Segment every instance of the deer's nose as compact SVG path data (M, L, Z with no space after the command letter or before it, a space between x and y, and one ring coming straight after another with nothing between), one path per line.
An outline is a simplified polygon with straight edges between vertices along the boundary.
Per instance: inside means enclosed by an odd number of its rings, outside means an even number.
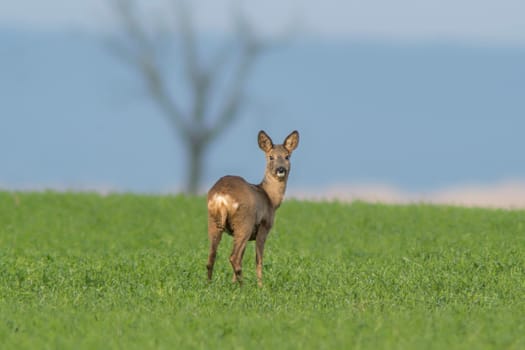
M278 167L276 170L277 175L283 175L283 177L286 173L286 169L283 167Z

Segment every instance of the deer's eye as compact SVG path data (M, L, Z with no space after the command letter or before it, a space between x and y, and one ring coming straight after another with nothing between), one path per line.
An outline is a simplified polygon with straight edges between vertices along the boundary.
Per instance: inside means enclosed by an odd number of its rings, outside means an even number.
M290 156L288 155L284 157L286 158L284 159L289 160Z
M269 156L270 161L271 160L274 160L274 157L273 156Z

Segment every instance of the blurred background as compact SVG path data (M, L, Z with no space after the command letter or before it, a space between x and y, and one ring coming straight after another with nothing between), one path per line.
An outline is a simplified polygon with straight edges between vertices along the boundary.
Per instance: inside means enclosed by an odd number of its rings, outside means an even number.
M300 130L301 142L294 155L288 195L305 198L365 199L391 202L422 201L505 206L525 206L525 137L525 2L520 0L342 1L267 0L263 2L215 0L174 1L90 0L20 0L0 2L0 188L10 190L43 190L130 191L140 193L203 193L223 174L238 174L255 183L263 178L264 158L256 143L257 132L262 128L279 144L294 129Z

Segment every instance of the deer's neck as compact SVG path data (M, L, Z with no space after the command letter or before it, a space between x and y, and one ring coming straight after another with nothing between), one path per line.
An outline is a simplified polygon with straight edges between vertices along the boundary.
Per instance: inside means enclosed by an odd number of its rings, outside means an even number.
M267 176L266 175L259 186L265 191L269 198L271 202L274 209L277 209L280 205L284 198L285 191L286 189L286 185L287 181L280 181L272 177Z

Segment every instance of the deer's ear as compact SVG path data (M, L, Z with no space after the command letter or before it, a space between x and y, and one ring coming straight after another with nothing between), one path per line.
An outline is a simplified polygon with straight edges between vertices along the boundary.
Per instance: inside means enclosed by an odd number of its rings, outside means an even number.
M289 135L287 136L283 144L286 149L290 152L291 152L297 148L299 141L299 135L298 131L294 131Z
M262 130L261 130L258 135L258 143L260 148L265 152L269 152L273 147L273 143L270 137Z

